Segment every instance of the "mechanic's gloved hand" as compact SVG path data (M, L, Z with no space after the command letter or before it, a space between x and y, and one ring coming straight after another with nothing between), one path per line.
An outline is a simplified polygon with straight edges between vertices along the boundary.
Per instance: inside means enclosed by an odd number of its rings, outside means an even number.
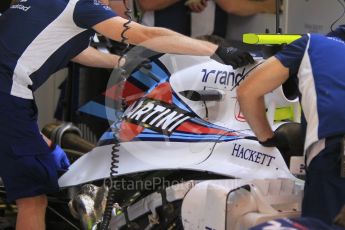
M290 149L288 139L285 133L275 131L273 137L270 138L263 142L259 141L260 144L266 147L276 147L284 156L284 154L289 152Z
M55 147L53 151L51 153L53 154L56 165L58 169L58 170L65 171L69 169L70 163L68 159L66 154L59 145L55 145Z
M277 147L285 161L289 167L290 159L293 156L303 156L304 148L304 140L305 136L300 123L290 122L280 125L274 132L273 137L263 142L259 142L263 145L267 147Z
M235 69L249 64L253 64L254 60L250 53L246 51L243 51L233 47L225 47L221 45L220 45L215 52L211 57L212 59L217 61L223 64L230 65Z

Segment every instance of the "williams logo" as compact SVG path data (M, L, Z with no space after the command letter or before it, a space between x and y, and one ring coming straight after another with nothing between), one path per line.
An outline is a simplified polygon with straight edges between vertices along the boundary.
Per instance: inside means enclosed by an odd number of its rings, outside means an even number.
M152 99L147 98L134 104L130 107L128 109L124 115L125 120L129 123L135 124L155 131L164 134L169 135L181 124L192 117L185 111L178 108L170 104L159 101Z
M244 80L245 76L247 75L246 70L247 69L243 68L243 71L238 73L230 71L215 70L211 70L203 69L202 70L203 75L202 82L208 83L206 82L212 82L215 84L230 86L234 87L238 86L241 81Z

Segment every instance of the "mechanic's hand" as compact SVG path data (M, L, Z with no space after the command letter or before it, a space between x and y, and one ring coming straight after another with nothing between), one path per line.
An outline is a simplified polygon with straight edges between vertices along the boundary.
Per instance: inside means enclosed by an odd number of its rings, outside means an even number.
M283 154L288 153L290 149L290 148L287 136L282 132L280 132L276 130L274 133L273 137L270 138L263 142L259 141L260 144L266 147L275 147Z
M55 147L53 151L51 153L53 154L56 165L58 169L58 170L62 170L64 171L68 169L70 165L70 163L68 159L66 154L59 145L55 145Z
M221 45L220 45L215 52L211 57L212 59L224 64L229 65L230 65L235 69L249 64L253 64L254 63L254 59L253 58L249 52L243 51L233 47L225 47Z
M273 137L265 141L259 142L263 145L267 147L275 147L279 150L287 165L289 166L291 157L294 156L303 156L304 148L304 143L305 135L301 126L300 123L290 122L280 125L274 132Z
M192 12L199 13L203 11L207 6L207 0L190 0L186 2L185 5L189 7Z

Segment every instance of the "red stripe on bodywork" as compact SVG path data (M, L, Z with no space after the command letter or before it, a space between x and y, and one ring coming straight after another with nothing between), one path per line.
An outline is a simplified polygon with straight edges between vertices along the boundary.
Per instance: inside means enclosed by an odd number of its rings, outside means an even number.
M176 130L178 131L190 133L201 134L213 134L231 136L238 136L234 133L232 133L228 131L219 129L211 128L203 126L190 122L187 121L180 125Z
M119 137L121 141L130 141L141 133L145 128L137 125L135 124L129 123L125 121L121 123L120 132Z
M149 93L146 97L149 98L160 101L170 104L172 104L172 90L170 85L167 81L166 83L163 83L156 87L153 91Z
M136 100L142 97L145 93L144 91L137 87L133 84L127 81L125 84L123 92L119 91L119 86L117 85L115 85L107 89L103 94L107 97L114 100L118 100L120 98L125 98L127 102Z

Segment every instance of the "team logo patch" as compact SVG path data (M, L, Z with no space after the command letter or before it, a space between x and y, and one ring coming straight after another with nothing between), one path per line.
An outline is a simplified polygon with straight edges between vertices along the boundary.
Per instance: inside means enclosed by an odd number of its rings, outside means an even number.
M163 83L157 87L143 99L131 105L126 111L124 115L124 120L121 125L120 139L124 141L130 141L143 131L146 128L168 136L172 133L183 123L193 117L193 115L173 105L172 98L172 90L169 83Z

